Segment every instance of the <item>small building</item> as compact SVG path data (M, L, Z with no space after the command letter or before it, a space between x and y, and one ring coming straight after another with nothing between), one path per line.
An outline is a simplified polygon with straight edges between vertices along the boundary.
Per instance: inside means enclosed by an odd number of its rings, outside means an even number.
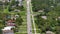
M47 19L47 16L40 16L44 19Z
M7 23L7 26L15 26L15 23Z
M46 34L55 34L51 31L46 31Z
M16 21L12 20L8 20L6 24L8 26L16 26L16 24L14 22Z
M2 28L2 33L5 34L14 34L13 30L14 26L7 26L6 28L5 26L3 30Z
M7 23L11 23L15 22L15 20L8 20Z
M21 11L17 9L13 10L16 12L20 12Z
M43 10L39 10L38 12L44 12L44 8Z

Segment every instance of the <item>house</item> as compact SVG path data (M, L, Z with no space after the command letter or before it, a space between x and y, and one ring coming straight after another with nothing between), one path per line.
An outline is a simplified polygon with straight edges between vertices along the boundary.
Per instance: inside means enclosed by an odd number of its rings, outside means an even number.
M6 22L11 23L15 22L15 20L11 20L11 19Z
M14 22L16 21L12 20L8 20L6 24L8 26L16 26L16 24Z
M14 34L13 29L14 28L16 27L12 26L7 26L6 28L5 26L3 30L2 28L2 33L5 34Z
M55 34L51 31L46 31L46 34Z
M39 10L38 12L44 12L44 8L43 10Z
M15 23L7 23L7 26L15 26Z
M21 11L17 9L13 10L16 12L20 12Z
M40 16L44 19L47 19L47 16Z

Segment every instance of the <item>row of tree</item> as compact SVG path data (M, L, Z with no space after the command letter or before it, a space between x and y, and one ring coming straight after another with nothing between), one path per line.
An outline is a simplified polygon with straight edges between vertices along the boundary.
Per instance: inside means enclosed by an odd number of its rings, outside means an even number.
M59 1L60 1L60 0L31 0L33 1L31 2L33 7L32 6L33 10L32 8L33 11L38 11L44 9L48 9L52 6L56 7L58 3L60 3Z

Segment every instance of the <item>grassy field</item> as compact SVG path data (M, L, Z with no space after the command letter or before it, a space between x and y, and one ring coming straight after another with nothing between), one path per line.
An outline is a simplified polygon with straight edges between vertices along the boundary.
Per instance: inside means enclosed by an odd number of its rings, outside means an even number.
M23 20L23 22L21 26L19 26L19 32L14 33L17 34L27 34L27 24L26 17L27 19L26 15L27 17L26 12L26 1L23 1L23 4L25 11L21 11L20 13L21 17Z

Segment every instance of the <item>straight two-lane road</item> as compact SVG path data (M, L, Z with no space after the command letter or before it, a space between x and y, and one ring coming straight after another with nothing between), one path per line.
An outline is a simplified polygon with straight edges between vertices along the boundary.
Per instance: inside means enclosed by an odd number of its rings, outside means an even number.
M30 4L31 0L26 0L27 4L27 32L28 34L32 34L32 29L31 18L31 13L29 12L31 12L30 8Z

